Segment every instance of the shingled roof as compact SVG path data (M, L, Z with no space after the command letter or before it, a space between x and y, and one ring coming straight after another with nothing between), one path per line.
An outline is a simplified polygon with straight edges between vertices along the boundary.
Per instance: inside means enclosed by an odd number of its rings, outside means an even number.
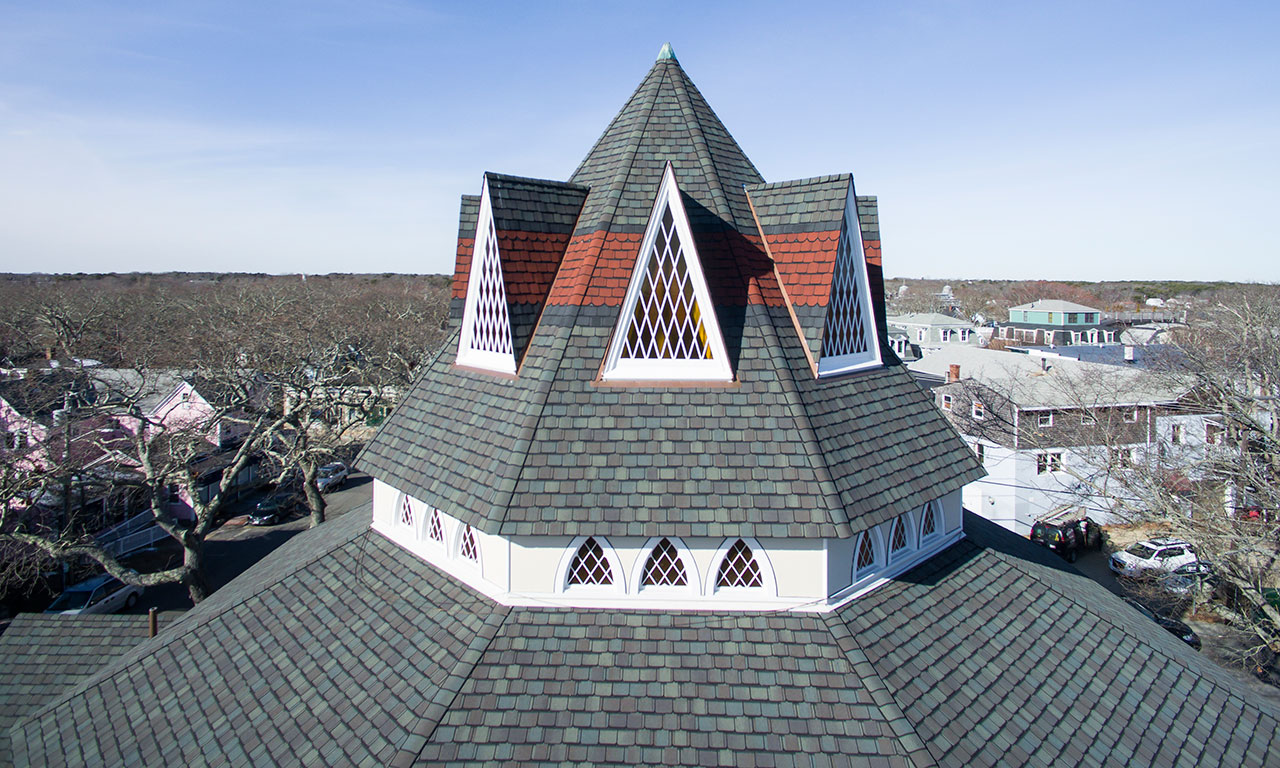
M1271 704L1241 698L1223 672L1046 551L974 516L965 520L968 538L869 596L834 613L631 611L506 607L489 601L368 528L368 516L356 511L299 535L173 624L15 725L11 732L16 765L473 765L498 762L528 763L792 765L804 760L893 765L1266 765L1280 735L1280 713Z
M456 331L358 459L361 466L381 481L488 533L508 535L644 535L794 537L849 537L981 477L980 465L887 347L875 197L856 197L853 201L886 365L854 375L815 378L838 238L854 184L849 174L767 185L672 56L660 58L566 183L486 175L499 230L505 233L500 250L520 364L514 379L457 367ZM598 379L664 170L669 163L677 181L735 376L732 386L602 385ZM456 323L465 294L480 199L463 197L454 290ZM553 256L558 259L553 281L540 300Z

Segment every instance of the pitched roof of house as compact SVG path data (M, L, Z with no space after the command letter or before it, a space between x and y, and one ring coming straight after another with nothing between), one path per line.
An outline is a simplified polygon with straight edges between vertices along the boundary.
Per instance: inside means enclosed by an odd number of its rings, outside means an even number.
M1191 390L1191 382L1183 384L1167 375L1158 375L1146 370L1082 361L1067 357L1044 358L1015 352L986 349L962 345L950 345L908 364L911 372L944 381L951 365L960 365L960 380L972 380L994 389L1020 406L1028 408L1063 408L1117 405L1139 405L1174 402Z
M545 214L563 236L581 194L586 193L544 301L512 326L531 331L515 379L455 367L458 334L449 339L359 458L359 465L379 479L488 533L511 535L624 535L845 537L883 522L982 475L980 465L885 345L881 352L888 365L854 375L819 379L814 376L843 212L850 203L858 219L880 337L886 340L875 198L856 196L848 174L766 185L673 57L660 58L566 184L487 175L491 197L502 184L525 184L520 228ZM666 164L672 164L736 380L731 386L602 386L597 380ZM455 321L459 315L480 202L463 198L455 279ZM526 257L499 249L505 273ZM523 305L509 303L513 318Z
M1022 310L1068 312L1099 312L1099 309L1068 301L1055 299L1042 299L1009 308L1013 310Z
M817 614L510 608L493 603L368 528L368 516L356 511L299 535L150 640L144 641L13 727L16 764L439 765L493 763L685 764L787 762L793 754L879 761L887 765L1130 764L1264 765L1280 743L1280 712L1269 703L1243 699L1222 671L1043 549L978 518L966 516L968 539L836 613Z
M20 719L36 711L135 646L149 635L147 618L138 616L39 614L19 614L0 635L0 666L4 671L0 676L0 765L12 765L13 757L10 747L9 729Z
M908 325L913 326L917 325L955 327L973 327L972 323L967 320L933 312L924 313L909 313L901 315L891 316L887 319L890 325Z

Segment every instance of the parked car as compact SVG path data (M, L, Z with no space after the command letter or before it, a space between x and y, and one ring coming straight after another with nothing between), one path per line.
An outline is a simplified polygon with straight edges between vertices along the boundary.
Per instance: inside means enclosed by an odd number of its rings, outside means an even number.
M45 613L80 614L94 614L113 613L123 608L131 608L135 606L143 592L143 588L125 584L108 574L102 574L66 588L45 611Z
M301 501L299 491L293 486L280 486L257 503L253 512L248 515L248 524L260 526L273 525L282 522L288 518Z
M1132 577L1153 577L1174 572L1178 567L1199 561L1193 549L1186 541L1170 538L1159 538L1135 543L1125 550L1112 555L1109 562L1110 569L1119 576Z
M1217 579L1211 564L1201 561L1197 561L1179 566L1172 571L1159 577L1159 584L1164 590L1177 595L1188 595L1198 586L1204 586L1212 589L1217 584Z
M1139 603L1129 598L1124 598L1124 601L1144 616L1159 625L1197 651L1201 650L1202 644L1197 634L1188 626L1180 621L1157 614Z
M1030 536L1031 541L1052 550L1070 562L1075 562L1079 551L1086 548L1099 549L1102 544L1101 527L1094 521L1075 509L1042 517L1033 524Z
M334 462L321 467L318 472L317 484L320 492L325 493L341 488L349 476L349 469L343 462Z

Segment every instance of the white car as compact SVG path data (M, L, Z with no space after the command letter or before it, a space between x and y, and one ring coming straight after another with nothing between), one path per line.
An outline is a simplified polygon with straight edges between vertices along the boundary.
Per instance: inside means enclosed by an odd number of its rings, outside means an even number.
M1136 543L1125 550L1112 555L1109 562L1110 570L1120 576L1132 577L1155 576L1171 573L1182 566L1197 562L1198 559L1192 547L1184 541L1171 538L1158 538Z
M131 608L136 605L144 588L124 584L117 579L107 574L102 574L77 584L67 587L61 595L46 609L44 613L83 614L94 614L113 613L123 608Z
M348 467L341 462L334 462L321 467L318 473L317 482L318 490L323 494L341 488L347 479L349 474Z

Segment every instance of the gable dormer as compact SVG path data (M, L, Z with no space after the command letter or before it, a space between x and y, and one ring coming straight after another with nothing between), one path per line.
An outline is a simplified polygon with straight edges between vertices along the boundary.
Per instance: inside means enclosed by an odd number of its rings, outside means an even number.
M730 381L733 377L722 335L672 165L667 163L647 224L601 374L604 381Z
M569 183L485 173L480 197L463 196L454 292L455 301L461 300L461 323L456 361L459 365L514 375L528 345L587 192L586 188Z
M834 375L879 366L882 361L868 272L853 187L850 181L831 279L831 285L824 324L822 345L817 370L819 376Z

